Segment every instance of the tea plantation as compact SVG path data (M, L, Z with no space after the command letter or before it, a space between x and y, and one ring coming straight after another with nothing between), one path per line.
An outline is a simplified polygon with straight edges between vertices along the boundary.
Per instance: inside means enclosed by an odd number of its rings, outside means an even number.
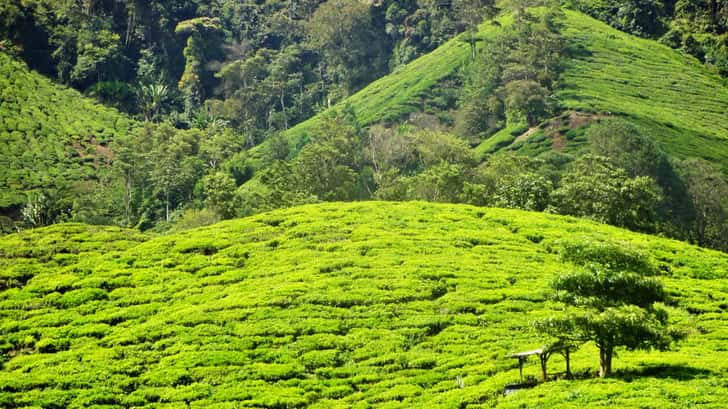
M89 180L96 180L113 157L108 145L116 136L126 133L133 125L133 121L113 109L105 107L73 90L55 84L49 79L29 69L26 64L0 51L0 209L19 206L27 202L29 193L46 189L62 190L71 188L74 183Z
M70 224L6 235L0 244L0 342L3 360L0 372L0 407L87 408L408 408L419 407L466 408L585 408L666 408L723 407L728 398L728 255L579 219L536 213L455 205L368 202L303 206L167 236L151 237L129 230ZM599 361L595 346L586 344L571 359L578 379L552 381L505 396L503 386L519 379L517 364L508 354L541 346L543 341L531 330L531 322L557 307L548 297L549 282L557 273L574 268L561 262L560 250L569 242L610 242L650 256L673 300L667 307L675 324L690 328L690 337L676 350L664 353L619 351L613 378L599 379L594 376ZM539 366L532 361L524 367L525 376L538 376ZM563 361L551 359L551 373L563 371Z

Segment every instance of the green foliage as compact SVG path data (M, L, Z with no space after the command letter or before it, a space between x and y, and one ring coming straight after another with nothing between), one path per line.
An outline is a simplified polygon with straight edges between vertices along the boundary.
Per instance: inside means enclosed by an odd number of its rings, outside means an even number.
M553 102L549 98L550 90L558 77L559 63L564 45L560 33L560 10L556 9L540 12L537 18L524 10L526 17L519 19L501 29L498 36L485 42L482 53L476 56L468 74L461 100L460 129L474 135L484 133L487 137L502 127L503 122L513 125L522 124L534 125L554 110Z
M623 31L642 37L651 37L664 32L664 25L662 19L665 13L664 6L661 1L653 0L636 0L620 1L612 0L580 1L576 0L576 4L578 9Z
M577 241L563 243L561 254L563 261L568 262L585 267L592 264L597 264L603 266L608 269L620 271L632 271L644 275L653 275L657 273L657 269L651 259L644 253L636 249L628 247L623 243Z
M178 87L185 97L185 112L191 114L197 110L206 97L205 92L205 87L210 81L211 74L204 67L210 60L219 54L220 40L217 35L221 29L219 20L206 17L201 17L179 22L174 33L189 35L186 46L183 51L185 59L185 68L178 83Z
M563 176L560 186L552 194L553 205L558 212L571 215L591 217L599 221L638 230L650 230L654 228L657 207L661 199L661 195L653 180L648 177L629 178L624 170L616 167L605 157L587 155L576 160L567 172Z
M712 165L700 159L688 159L678 164L678 170L686 186L689 203L694 212L691 214L693 221L688 232L689 237L698 244L726 250L728 246L726 239L728 235L728 204L726 200L728 196L728 183L720 172Z
M0 401L3 405L84 407L103 400L107 405L153 407L233 407L243 405L272 408L289 405L319 407L448 407L486 405L499 408L539 405L539 398L554 407L564 403L586 406L617 402L622 407L658 406L676 409L697 402L720 407L726 396L722 378L725 368L723 304L727 302L728 257L721 253L582 220L539 213L455 205L377 202L324 204L292 208L154 238L129 230L65 224L4 236L0 244L0 349L4 363L0 371ZM604 381L583 374L596 368L597 349L590 343L572 353L572 368L578 380L550 382L504 397L502 387L520 376L509 353L540 347L540 342L528 328L528 321L557 315L561 307L546 298L549 283L566 269L559 253L563 241L580 241L607 242L634 249L671 270L663 279L670 305L694 311L691 315L670 306L670 322L696 328L679 350L658 355L625 349L614 364L614 377ZM595 330L619 324L634 341L644 332L659 334L659 321L650 321L634 308L621 308L592 318ZM535 375L540 371L527 363L523 375ZM616 321L612 315L633 319Z
M603 270L597 267L589 271L580 271L561 275L552 283L552 287L558 292L557 296L559 300L571 305L591 307L603 309L624 304L632 304L642 308L649 308L653 303L665 300L665 292L660 281L651 277L643 277L635 273L620 271L614 272L608 269Z
M236 187L234 179L228 173L218 172L203 177L201 181L206 199L206 203L207 207L219 213L224 218L228 218L236 214L235 191Z
M378 32L372 24L371 6L365 2L354 0L328 0L318 7L307 23L307 31L313 46L321 50L326 64L331 66L330 70L332 75L343 88L343 96L347 96L353 90L357 89L376 78L383 71L385 60L382 55L384 51L381 38L377 37L384 32ZM331 97L337 94L329 91L329 99L339 100Z
M612 371L612 359L616 348L624 347L630 350L655 348L665 351L674 342L685 336L679 331L668 327L668 313L655 304L667 301L667 294L661 281L653 277L647 277L631 270L633 255L616 246L599 246L596 251L575 251L571 249L564 252L578 264L588 266L583 270L560 274L551 284L555 299L578 309L568 311L560 317L552 317L535 323L536 328L541 332L571 344L593 341L600 350L600 377L610 376ZM591 246L579 246L586 249Z

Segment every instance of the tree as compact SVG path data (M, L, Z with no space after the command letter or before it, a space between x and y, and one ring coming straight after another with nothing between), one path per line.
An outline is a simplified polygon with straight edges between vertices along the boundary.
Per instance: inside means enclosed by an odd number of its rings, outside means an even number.
M79 30L76 62L70 74L70 79L76 84L87 84L93 81L102 81L107 74L112 72L115 64L119 67L121 60L120 39L119 35L105 28L90 26L87 24Z
M478 29L478 25L485 19L489 19L494 18L498 11L494 0L453 0L453 7L459 22L465 27L464 41L469 44L471 51L471 59L474 59L477 51L476 46L479 39L477 35Z
M613 357L617 348L623 347L629 350L667 349L675 342L683 338L685 334L668 326L668 313L656 303L667 301L667 295L659 279L630 270L633 265L640 269L644 264L644 256L634 257L634 253L624 252L619 246L603 246L597 251L575 252L567 247L565 251L565 259L572 260L579 266L575 271L559 275L551 284L554 299L569 306L564 314L540 320L534 323L535 328L544 334L563 342L575 344L593 341L599 349L600 367L600 377L611 375ZM585 246L575 246L577 250Z
M621 119L610 119L591 126L587 131L586 136L590 142L593 153L600 156L607 157L617 166L626 170L630 177L643 176L649 176L659 178L669 164L666 156L651 139L641 134L640 130L631 123Z
M585 155L575 161L562 178L560 187L551 194L551 201L556 211L562 214L593 218L598 221L637 230L652 230L657 216L657 209L662 199L661 193L652 178L644 176L629 178L624 170L613 165L609 158L593 155Z
M390 177L399 173L399 170L405 168L413 161L414 155L414 141L405 133L379 125L375 125L369 129L368 138L368 142L366 146L365 154L367 161L372 165L375 184L379 187L386 185Z
M151 121L157 118L169 96L169 90L167 86L163 84L141 84L138 93L139 107L146 121Z
M152 189L155 196L162 201L164 208L164 220L169 222L172 209L185 199L190 199L195 183L201 173L202 163L196 156L196 149L199 139L198 131L179 131L166 124L162 124L152 130L152 135L154 142L153 148L148 153L148 158L150 162L149 178L153 182Z
M550 194L553 188L551 181L543 175L544 161L521 155L511 154L499 154L491 157L475 171L470 182L466 183L467 188L463 199L472 204L540 211L544 210L548 205L550 200Z
M335 84L342 86L345 93L350 93L378 75L384 70L386 61L383 54L382 43L377 36L385 33L379 33L372 24L371 7L368 2L364 2L357 0L328 0L319 6L312 16L308 24L307 29L311 44L314 48L319 50L323 57L323 63L331 67L326 71L333 75Z
M549 91L537 82L532 80L515 80L507 83L503 88L506 115L509 123L514 124L526 123L530 126L536 125L540 119L544 117L549 110L548 103Z
M204 66L219 49L220 41L215 37L221 31L220 20L207 17L198 17L178 23L174 33L188 35L187 44L183 52L185 59L185 68L177 86L185 97L185 112L190 113L197 109L205 98L205 83L210 81L205 75L206 70Z
M212 209L223 218L229 218L235 215L236 210L235 195L236 186L233 178L227 173L218 171L201 178L205 196L205 202L208 208Z
M443 161L410 178L406 197L410 200L423 200L435 202L457 202L461 194L465 177L465 171L462 165L454 164Z
M701 246L711 247L725 250L728 249L728 183L722 173L710 163L700 159L692 158L679 163L678 168L680 177L685 185L692 210L689 232L691 240Z
M308 145L302 149L295 161L295 171L304 189L324 201L342 201L355 199L357 195L356 185L357 181L356 173L341 160L346 156L332 144L324 143L316 143Z

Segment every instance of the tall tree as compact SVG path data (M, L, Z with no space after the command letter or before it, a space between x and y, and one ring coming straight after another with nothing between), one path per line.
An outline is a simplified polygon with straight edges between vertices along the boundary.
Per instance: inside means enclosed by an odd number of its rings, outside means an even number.
M712 247L728 251L728 183L722 173L714 166L704 160L694 158L681 161L678 166L680 176L687 188L688 197L693 211L690 229L690 239L701 246Z
M205 86L210 83L211 75L204 65L220 51L220 41L217 37L221 29L219 18L200 17L183 21L178 24L175 30L177 34L188 35L187 44L184 50L185 68L177 86L185 96L185 111L189 114L195 111L205 98Z
M496 16L498 11L494 0L453 0L452 6L455 11L458 21L464 27L464 40L469 44L471 51L471 59L475 58L477 50L477 43L481 40L478 36L478 25L485 20L490 19Z
M381 37L384 34L373 25L371 11L371 7L368 3L357 0L328 0L315 11L307 25L307 30L312 46L319 50L324 58L322 62L331 67L326 70L332 75L333 82L340 86L344 96L356 90L372 79L381 74L386 66L386 57L383 52Z
M660 191L652 178L645 176L630 178L624 170L615 166L608 158L592 155L585 155L575 161L563 176L559 187L552 194L552 202L556 210L563 214L593 218L598 221L637 230L654 230L658 207L662 199Z

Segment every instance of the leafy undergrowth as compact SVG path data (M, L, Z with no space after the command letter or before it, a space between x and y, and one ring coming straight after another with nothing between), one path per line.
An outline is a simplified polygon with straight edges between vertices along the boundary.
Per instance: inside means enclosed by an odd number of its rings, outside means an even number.
M64 225L6 236L0 245L0 275L6 288L0 294L0 342L6 359L0 371L0 407L195 408L257 408L562 407L648 407L653 408L720 407L728 398L728 334L724 318L728 303L728 255L669 240L633 233L583 220L537 213L453 205L371 202L315 205L287 209L178 234L149 239L138 233L119 229ZM672 318L694 330L679 351L663 353L621 352L615 363L616 377L602 381L593 377L598 361L595 347L587 345L574 355L572 365L580 380L551 382L504 396L503 386L518 379L518 369L508 353L539 347L540 343L529 324L554 306L546 300L550 278L569 267L559 260L562 243L581 240L608 241L646 252L661 271L667 290L673 295ZM540 371L532 361L524 374L535 377ZM561 371L563 363L552 358L551 371Z
M561 88L557 96L564 106L571 109L622 115L656 139L665 151L677 157L701 157L719 164L728 172L728 87L718 74L712 72L694 58L654 41L635 37L610 27L606 24L578 12L568 11L564 34L569 41L573 56L566 61Z
M29 70L26 65L0 51L0 208L15 206L28 202L27 193L36 190L66 186L75 182L97 178L99 167L109 163L113 156L107 145L116 135L126 133L132 125L132 121L114 110L101 105L73 90L54 84L50 80L35 72Z

